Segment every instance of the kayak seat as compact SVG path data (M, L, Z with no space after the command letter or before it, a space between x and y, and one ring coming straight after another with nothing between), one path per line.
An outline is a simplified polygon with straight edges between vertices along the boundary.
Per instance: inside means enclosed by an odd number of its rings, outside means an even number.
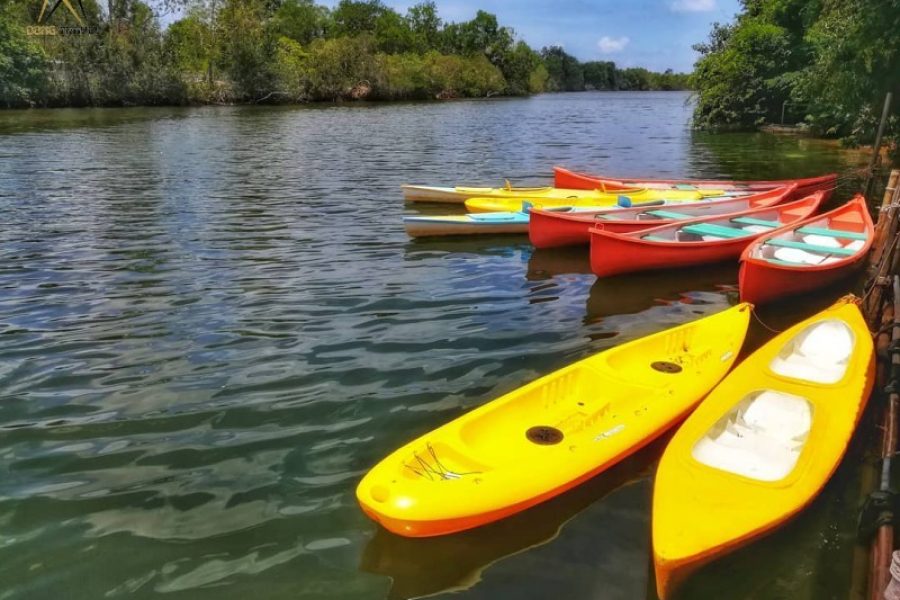
M645 212L650 215L665 219L681 220L682 219L690 218L690 215L674 211L660 210L650 210Z
M825 265L842 260L841 258L830 255L826 255L793 248L766 247L766 251L772 251L772 258L782 261L803 265Z
M816 252L828 254L836 254L844 256L851 256L856 254L857 250L841 247L831 247L815 245L796 241L777 238L765 240L764 244L773 246L798 249L810 252Z
M798 228L797 233L825 236L842 239L859 240L866 240L867 238L866 234L862 233L810 226Z
M746 231L739 229L704 223L688 225L681 228L683 232L702 236L707 235L726 239L739 238L748 235Z
M721 418L694 446L691 454L695 460L711 467L761 481L779 481L788 476L794 469L811 430L813 417L813 408L806 398L774 390L764 390L750 393L728 413Z
M731 219L731 222L743 225L752 225L775 228L779 227L783 224L778 221L766 220L749 217L738 217Z
M769 368L778 375L824 384L835 384L843 378L848 368L855 344L853 331L843 321L836 319L827 319L812 324L788 342L771 362Z

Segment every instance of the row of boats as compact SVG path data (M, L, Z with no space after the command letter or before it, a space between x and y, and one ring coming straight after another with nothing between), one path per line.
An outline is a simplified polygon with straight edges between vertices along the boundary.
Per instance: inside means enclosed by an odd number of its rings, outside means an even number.
M666 268L742 256L741 291L746 300L724 311L598 353L520 387L402 446L371 469L357 486L357 498L364 512L391 532L408 537L440 536L478 527L526 510L595 477L672 429L678 429L667 444L655 476L652 511L652 544L658 595L666 600L693 571L777 528L808 505L818 495L844 456L873 385L875 360L872 339L855 296L846 296L830 307L784 331L734 365L742 350L754 305L745 298L767 300L820 282L852 258L854 266L865 257L875 233L863 199L857 197L835 210L813 217L836 183L834 176L788 182L627 181L598 178L589 180L599 194L639 189L653 205L565 211L539 207L541 197L529 197L531 225L556 213L589 218L559 226L566 244L591 244L592 270L609 274L630 266ZM587 176L557 171L557 182L582 183ZM674 201L664 194L674 191L696 193L698 197ZM784 280L774 279L770 266L785 270ZM532 241L543 248L548 238L532 235ZM640 228L647 220L656 227Z
M581 174L556 167L554 188L492 188L403 186L407 200L462 203L472 212L462 215L404 217L405 228L413 237L454 235L527 233L535 248L589 245L591 270L599 277L649 270L671 269L728 261L740 262L739 288L742 300L759 304L810 291L851 275L860 268L872 243L874 227L863 196L858 196L829 212L817 214L836 185L836 174L797 180L756 182L669 180L625 181ZM583 189L558 187L562 185L580 185Z

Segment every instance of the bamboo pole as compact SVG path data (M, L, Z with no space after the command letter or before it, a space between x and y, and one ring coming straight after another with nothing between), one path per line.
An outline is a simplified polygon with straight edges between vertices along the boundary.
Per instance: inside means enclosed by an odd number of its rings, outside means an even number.
M866 299L863 308L870 326L874 326L878 321L883 295L885 282L884 278L891 263L885 260L886 246L893 246L895 236L897 232L897 219L900 208L900 169L893 169L890 174L877 219L872 248L869 259L869 271L871 290Z
M892 97L892 92L887 92L884 103L881 117L877 131L873 148L873 153L868 168L868 173L864 189L863 190L864 195L868 196L871 190L871 184L874 178L876 169L880 161L880 154L882 141L889 114Z
M900 398L893 384L900 370L900 354L891 353L892 339L894 344L900 343L900 279L895 272L897 259L900 254L895 248L900 232L898 228L898 213L900 209L900 169L891 172L878 219L870 261L871 287L863 307L869 324L878 331L875 342L879 357L889 355L891 360L879 362L876 375L876 394L880 395L879 390L886 390L888 394L882 416L881 472L879 490L883 497L889 495L892 459L897 452L900 411ZM869 598L873 600L882 600L885 589L890 581L890 567L894 544L893 514L888 507L882 507L883 513L878 516L886 521L879 527L871 546ZM886 290L892 291L893 301L884 306Z
M871 600L882 600L884 591L891 579L890 567L894 545L894 523L886 523L878 528L872 547ZM890 489L892 460L897 451L898 435L898 411L900 411L900 399L896 390L892 390L888 397L883 411L882 464L879 491L887 494ZM879 354L887 353L891 342L896 343L900 338L900 279L895 275L893 279L893 303L888 303L883 313L883 322L885 326L892 324L892 334L888 335L884 326L876 341L876 348ZM897 375L897 367L900 356L892 354L889 368L886 364L880 365L876 385L882 390Z

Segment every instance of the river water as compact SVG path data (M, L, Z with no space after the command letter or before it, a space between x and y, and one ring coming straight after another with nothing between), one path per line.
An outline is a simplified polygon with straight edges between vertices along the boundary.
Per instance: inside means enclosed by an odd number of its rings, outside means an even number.
M599 350L724 308L736 301L735 266L595 281L583 252L533 252L524 237L412 243L402 231L400 183L523 183L548 181L552 164L607 173L774 179L856 169L862 159L820 142L761 134L696 134L687 127L690 107L684 93L582 93L484 101L327 107L68 110L0 113L0 598L405 598L432 595L459 598L653 598L649 546L649 501L659 443L571 493L496 525L442 539L406 540L378 529L356 506L354 486L370 466L399 445L525 382ZM846 465L812 508L786 529L698 574L685 591L689 598L844 598L849 588L858 477ZM830 297L769 310L763 319L777 327L835 298ZM770 335L756 326L754 340Z

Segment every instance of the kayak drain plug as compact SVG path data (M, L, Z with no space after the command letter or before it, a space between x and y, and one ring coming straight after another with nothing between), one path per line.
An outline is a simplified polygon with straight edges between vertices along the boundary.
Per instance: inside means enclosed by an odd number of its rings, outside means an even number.
M547 426L535 426L530 428L526 432L526 436L528 440L536 444L543 445L553 445L557 444L563 440L564 434L559 430L553 427Z
M678 373L682 371L682 367L676 363L665 361L658 361L651 363L651 368L658 371L671 374Z

